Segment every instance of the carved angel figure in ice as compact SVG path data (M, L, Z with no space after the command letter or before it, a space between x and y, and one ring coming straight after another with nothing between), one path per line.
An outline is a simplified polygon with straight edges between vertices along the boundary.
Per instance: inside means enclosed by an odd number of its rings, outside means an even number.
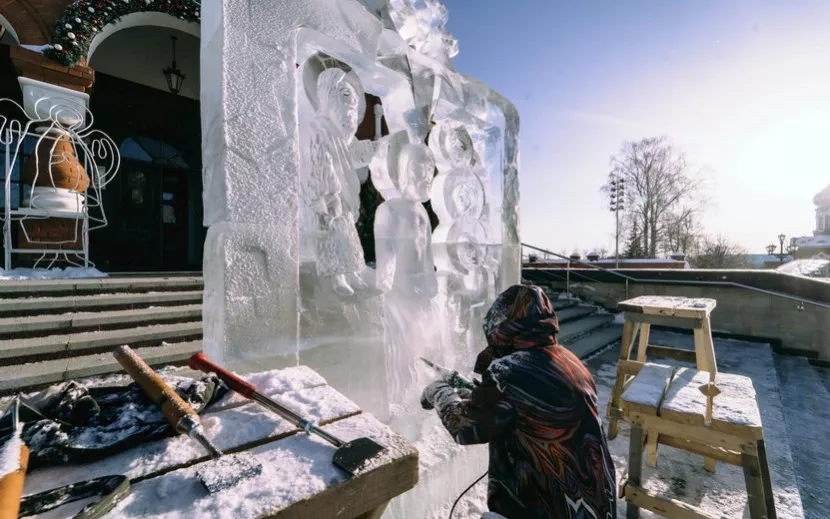
M366 144L355 139L355 133L365 111L365 97L360 81L355 73L337 66L321 70L308 66L304 71L304 82L307 98L315 113L310 118L300 117L302 143L301 147L303 216L301 222L304 247L316 264L318 277L330 283L336 294L345 297L353 295L355 290L367 287L360 275L366 270L362 249L355 225L360 207L360 183L356 170L367 163L371 154Z
M445 333L466 335L471 329L476 317L476 309L481 310L495 296L491 273L487 268L487 230L484 219L486 192L481 179L484 175L483 169L475 165L475 154L471 136L462 124L450 121L444 121L437 124L430 133L429 145L435 156L439 173L436 177L431 190L431 202L440 222L433 235L435 259L441 286L441 301L451 311L447 313L458 317L454 329Z
M429 148L422 144L410 143L405 131L383 138L370 166L373 183L385 199L376 211L374 227L377 266L376 272L377 287L386 293L384 306L388 372L390 379L390 402L404 402L414 389L413 400L417 395L415 364L418 356L429 354L429 348L441 349L437 323L438 317L432 300L438 291L431 246L431 226L429 217L422 204L429 199L435 164Z

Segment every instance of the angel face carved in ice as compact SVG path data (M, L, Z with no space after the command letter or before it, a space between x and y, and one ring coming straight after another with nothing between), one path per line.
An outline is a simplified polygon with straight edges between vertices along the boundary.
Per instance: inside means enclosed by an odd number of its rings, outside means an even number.
M377 285L382 290L421 296L431 300L437 290L431 246L431 226L429 217L422 204L429 199L431 186L435 167L431 152L425 145L408 143L406 133L402 132L389 137L384 152L374 158L372 170L373 180L387 199L376 211L374 226L377 262Z
M362 249L355 225L360 206L360 183L355 169L362 165L355 161L355 133L365 110L365 101L362 87L355 73L336 67L326 69L318 74L306 74L305 85L309 101L316 113L308 124L301 118L301 132L303 136L303 171L306 176L302 184L306 215L303 231L306 241L314 242L308 246L319 276L331 285L335 293L344 297L352 296L356 289L366 288L359 275L365 268Z

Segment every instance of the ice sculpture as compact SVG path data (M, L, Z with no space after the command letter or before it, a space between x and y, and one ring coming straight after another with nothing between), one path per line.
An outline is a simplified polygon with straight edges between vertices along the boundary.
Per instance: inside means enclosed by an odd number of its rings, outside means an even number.
M353 138L365 111L364 91L358 77L343 64L337 64L316 73L314 67L306 66L305 92L315 113L309 115L307 124L301 116L301 186L303 209L306 214L301 230L304 239L312 243L306 245L306 250L316 264L318 276L328 281L337 295L345 297L354 295L354 288L364 288L365 284L359 276L365 267L362 249L355 225L360 206L360 182L356 171L358 166L364 166L372 152Z
M422 354L455 369L470 369L473 352L483 347L478 318L497 292L519 280L518 201L518 117L512 104L482 83L457 73L450 62L457 46L445 26L447 12L437 0L283 0L275 2L220 2L202 7L202 88L205 224L209 226L205 258L204 349L209 356L240 371L301 362L322 373L330 384L419 444L422 454L421 486L389 504L387 518L425 517L453 499L486 467L486 449L456 448L431 413L424 413L416 403L422 381L432 375L419 367L416 357ZM359 213L365 222L374 219L372 242L377 262L368 266L354 226ZM362 189L376 189L383 199L380 207L360 206ZM364 114L364 91L382 103ZM423 203L429 200L435 214L428 213Z
M431 245L431 226L428 214L422 204L429 199L435 164L429 148L422 144L410 143L406 132L400 132L384 139L370 166L373 182L385 199L376 211L374 229L377 262L375 283L386 295L384 307L387 361L387 374L390 398L393 402L408 402L413 395L417 357L431 350L441 350L433 299L438 291Z

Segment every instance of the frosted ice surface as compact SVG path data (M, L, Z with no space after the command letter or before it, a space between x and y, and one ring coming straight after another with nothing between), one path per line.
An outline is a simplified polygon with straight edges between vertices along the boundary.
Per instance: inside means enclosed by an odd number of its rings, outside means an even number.
M205 281L204 298L204 330L203 349L207 356L217 363L226 364L250 359L296 355L298 331L298 285L296 229L293 235L265 225L222 223L210 227L206 238L204 268Z
M109 276L95 268L67 267L64 269L58 267L50 269L16 268L8 271L0 268L0 280L16 280L39 279L72 279L95 278L105 278Z
M400 35L417 51L439 61L446 66L451 67L450 59L459 53L457 41L449 32L446 27L448 16L447 10L438 0L390 0L391 10L391 17Z

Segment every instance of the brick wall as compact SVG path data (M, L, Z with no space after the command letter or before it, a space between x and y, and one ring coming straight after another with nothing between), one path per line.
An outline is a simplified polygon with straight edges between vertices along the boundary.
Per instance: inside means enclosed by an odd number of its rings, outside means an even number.
M66 218L47 218L45 219L30 219L19 222L17 232L17 248L46 249L72 249L79 250L83 249L82 221ZM31 242L67 242L59 244L37 243Z
M0 12L10 23L19 37L21 44L32 45L41 45L51 43L55 22L72 0L0 0Z
M71 67L64 66L38 53L19 47L12 47L9 54L19 75L32 79L41 81L78 91L84 92L91 87L94 82L94 71L88 67L82 64Z

